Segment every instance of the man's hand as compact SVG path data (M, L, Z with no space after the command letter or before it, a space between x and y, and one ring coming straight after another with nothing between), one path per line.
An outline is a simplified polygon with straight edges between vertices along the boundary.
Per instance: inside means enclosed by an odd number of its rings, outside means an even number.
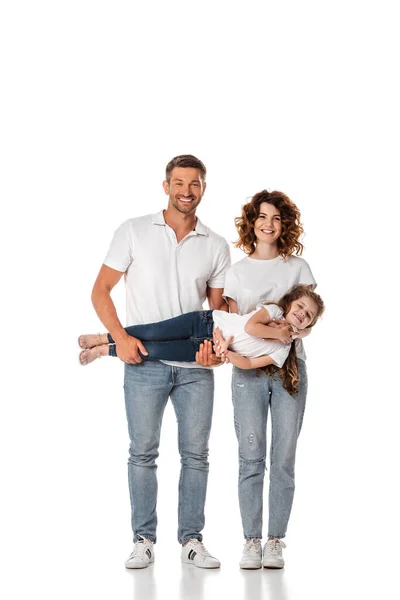
M196 354L196 362L204 367L212 366L216 366L221 364L221 358L217 357L215 353L213 353L213 346L211 340L206 340L199 346L199 350Z
M142 358L139 353L139 349L142 354L147 356L148 354L142 342L136 338L128 335L121 339L116 345L116 352L118 357L124 362L131 364L136 364L142 362Z

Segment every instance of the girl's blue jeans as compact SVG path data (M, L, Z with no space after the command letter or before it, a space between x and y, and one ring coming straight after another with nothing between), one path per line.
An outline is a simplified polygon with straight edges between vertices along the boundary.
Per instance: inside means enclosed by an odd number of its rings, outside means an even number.
M212 339L214 325L211 310L187 313L167 320L154 323L134 325L124 328L127 333L143 342L148 353L147 357L141 353L142 360L163 360L189 362L195 361L195 356L201 343L206 339ZM117 356L115 342L109 333L109 356Z

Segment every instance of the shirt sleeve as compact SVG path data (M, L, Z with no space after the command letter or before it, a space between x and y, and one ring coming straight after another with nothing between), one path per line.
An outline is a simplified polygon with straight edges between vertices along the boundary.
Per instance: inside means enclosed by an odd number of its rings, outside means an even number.
M274 304L258 304L256 307L257 311L258 310L262 308L266 310L267 311L269 315L271 320L276 319L282 319L283 317L283 313L282 309L278 306Z
M269 354L269 355L275 362L280 369L283 365L289 353L290 349L290 344L282 344L282 348L281 348L270 353Z
M116 230L113 237L107 254L104 261L105 265L111 268L124 273L126 271L133 260L133 248L134 244L131 221L126 221Z
M300 273L299 280L299 284L306 285L311 285L315 288L317 284L314 278L311 270L310 267L307 262L303 259L302 260Z
M207 282L208 287L213 288L224 288L225 280L226 273L230 266L231 262L230 251L228 243L224 240L218 253L216 263L213 271L210 278Z
M237 302L239 291L239 284L237 276L233 267L230 267L227 272L225 278L225 284L223 296L226 301L229 298Z

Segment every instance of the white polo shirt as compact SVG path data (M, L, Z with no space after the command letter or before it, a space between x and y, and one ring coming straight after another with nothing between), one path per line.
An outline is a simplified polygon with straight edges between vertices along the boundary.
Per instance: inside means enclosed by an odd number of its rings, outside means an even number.
M127 220L116 231L103 264L118 271L125 273L126 295L126 324L130 325L161 321L188 312L203 310L207 286L211 288L224 288L225 273L230 264L230 250L226 240L201 223L198 217L195 228L178 244L175 233L164 221L163 211L153 214ZM167 362L171 364L186 367L201 366L196 363Z

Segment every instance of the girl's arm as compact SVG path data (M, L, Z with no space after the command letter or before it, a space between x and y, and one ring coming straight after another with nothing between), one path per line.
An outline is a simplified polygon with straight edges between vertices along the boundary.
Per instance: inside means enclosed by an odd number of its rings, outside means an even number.
M291 336L293 332L290 324L280 328L268 326L271 321L271 319L267 309L261 307L247 322L245 328L245 332L253 336L266 339L274 339L284 343L291 343L293 340Z
M222 362L229 363L229 362L241 369L253 369L258 368L272 364L276 364L276 362L268 355L252 358L247 358L227 348L234 337L231 336L225 340L218 326L214 331L213 337L215 350L217 356L221 357Z
M276 365L276 363L270 356L266 355L254 358L248 358L240 355L230 350L225 353L225 362L229 362L235 366L241 369L254 369L263 367L272 364Z

